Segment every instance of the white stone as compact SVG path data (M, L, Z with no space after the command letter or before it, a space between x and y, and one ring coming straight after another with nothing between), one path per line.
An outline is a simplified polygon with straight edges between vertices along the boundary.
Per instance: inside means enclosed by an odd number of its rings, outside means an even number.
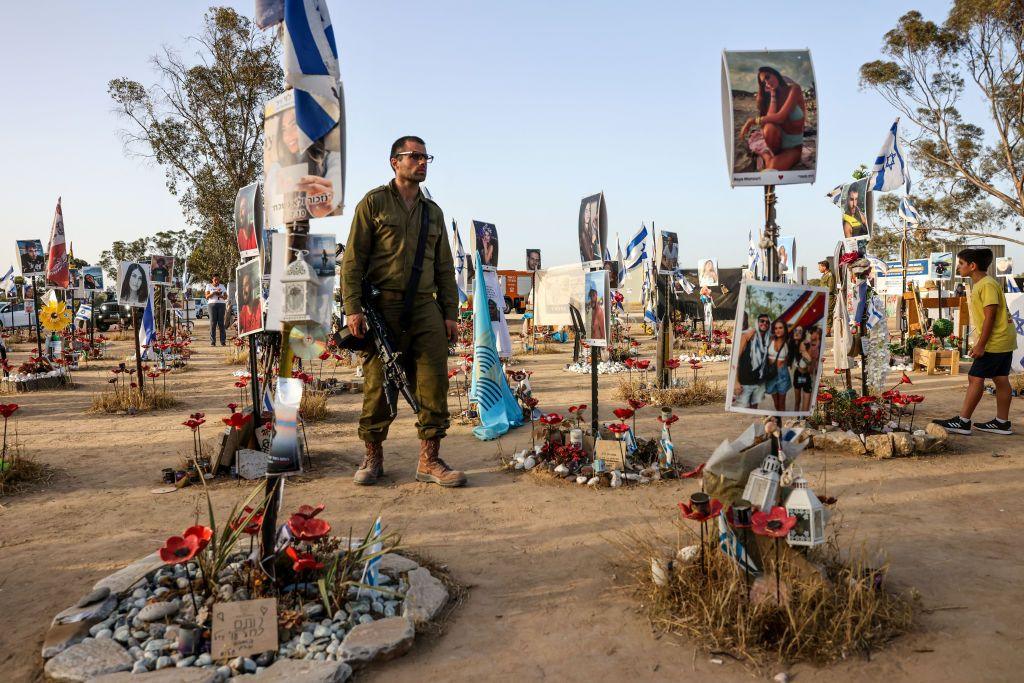
M130 671L133 666L133 661L124 648L110 639L104 640L90 639L72 646L61 652L48 661L45 667L45 674L55 681L73 683L85 681L104 674L122 671Z
M415 630L412 621L403 617L384 618L368 624L357 625L345 638L339 652L341 659L347 663L367 663L373 661L384 661L404 654L411 647L415 634Z
M448 591L442 582L431 574L427 569L421 567L409 573L408 578L410 586L403 607L403 615L417 624L428 622L434 619L444 607L448 599Z

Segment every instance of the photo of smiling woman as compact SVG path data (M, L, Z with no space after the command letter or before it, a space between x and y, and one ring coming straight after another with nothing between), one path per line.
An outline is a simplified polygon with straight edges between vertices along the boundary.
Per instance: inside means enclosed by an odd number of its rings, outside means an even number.
M726 400L727 411L784 416L807 416L813 409L819 381L823 346L821 342L828 294L826 288L743 280L741 284Z
M149 266L131 262L120 262L118 269L118 278L117 282L118 302L124 306L144 308L148 302L150 281Z

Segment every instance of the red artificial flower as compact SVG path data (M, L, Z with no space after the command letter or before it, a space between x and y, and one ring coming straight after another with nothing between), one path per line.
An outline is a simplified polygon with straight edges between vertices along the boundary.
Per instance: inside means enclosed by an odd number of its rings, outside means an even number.
M248 380L243 378L235 382L234 385L237 388L244 388L248 385Z
M575 413L584 411L587 407L586 403L578 405L569 406L568 411L571 413Z
M840 264L847 265L856 261L860 258L859 252L854 251L844 253L840 258Z
M288 528L296 539L303 541L314 541L324 537L330 532L330 525L324 520L317 518L308 519L297 514L290 516L287 524Z
M877 399L873 396L861 396L854 400L853 404L857 406L863 406L875 402Z
M146 376L152 379L155 379L161 376L161 372L148 372L147 371Z
M201 420L189 419L181 424L188 427L194 431L198 429L201 425L205 423L205 420Z
M638 347L642 344L640 342L636 340L633 340L629 343L634 347Z
M230 417L222 418L222 421L228 426L235 429L241 429L252 418L252 414L246 414L235 412L233 412Z
M293 561L293 570L298 573L305 571L322 569L325 564L317 561L312 553L300 553L292 546L286 547L286 553Z
M912 382L908 375L904 371L901 376L900 383L912 384Z
M883 399L890 400L900 395L899 391L895 389L891 389L882 393L881 396Z
M626 401L634 411L639 410L646 406L647 404L640 400L631 398Z
M531 396L525 398L524 401L528 408L533 409L539 404L539 400Z
M916 404L922 403L926 398L922 395L909 395L907 397L910 402Z
M820 403L828 403L832 401L833 397L831 393L827 392L820 392L817 397L817 401Z
M665 361L666 367L670 369L676 369L680 367L681 363L679 359L675 358L670 358Z
M12 403L10 404L0 404L0 415L5 419L9 418L20 406L17 404Z
M629 368L633 368L635 365L635 360L632 358L626 358L623 362L626 367Z
M696 478L699 476L701 476L705 468L706 463L700 463L694 470L680 474L684 478Z
M139 385L135 382L131 382L130 385L131 388L137 388L138 386Z
M626 420L634 416L634 410L626 408L616 408L613 412L616 417L621 420Z
M196 543L199 551L202 551L208 544L212 538L213 533L210 528L202 525L194 525L185 530L183 537L187 539L191 537L196 539Z
M324 361L331 357L331 353L327 351L324 351L318 356L319 360Z
M236 412L239 404L235 403L230 403L226 406L231 410L232 414Z
M451 379L455 377L459 372L459 368L453 368L448 371L448 378Z
M698 510L683 502L677 503L683 515L688 519L700 522L704 522L716 517L720 514L723 507L721 501L711 498L708 512L705 515Z
M550 413L542 416L538 420L543 424L550 426L554 426L559 424L563 421L563 417L557 413Z
M250 535L254 535L259 533L262 524L263 516L262 512L254 515L254 509L246 505L237 518L228 523L232 530L238 530L247 519L249 522L243 527L243 532Z
M642 370L647 370L650 365L650 360L646 359L642 360L637 360L635 364L636 367Z
M198 540L195 536L190 537L172 536L166 540L164 546L160 548L159 555L162 561L166 564L176 564L191 561L199 551Z
M752 528L756 534L777 538L785 538L796 523L796 517L788 515L785 508L780 506L774 506L768 514L759 510L752 514Z
M613 433L620 437L630 429L629 426L623 423L612 423L607 425L607 429Z
M305 504L299 507L295 514L306 519L312 519L325 509L325 504L320 503L316 506L305 505Z
M659 415L657 419L660 422L666 425L671 425L678 421L679 418L678 415L672 414L666 421L663 417Z

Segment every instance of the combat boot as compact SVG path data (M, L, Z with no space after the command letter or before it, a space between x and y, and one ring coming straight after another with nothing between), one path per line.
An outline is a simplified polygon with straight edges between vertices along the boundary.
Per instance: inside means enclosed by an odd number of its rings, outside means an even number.
M379 477L383 476L383 451L381 443L369 442L365 442L366 452L362 463L354 475L354 483L360 485L372 485L376 483Z
M435 483L445 487L460 487L465 485L466 477L463 472L451 469L439 456L440 438L421 440L421 448L416 473L416 480L422 482Z

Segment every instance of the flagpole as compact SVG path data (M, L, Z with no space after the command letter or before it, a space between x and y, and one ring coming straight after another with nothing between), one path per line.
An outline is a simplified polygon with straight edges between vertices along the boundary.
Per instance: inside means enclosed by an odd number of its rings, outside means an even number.
M907 272L908 264L908 221L904 216L903 221L903 237L901 243L901 263L902 267L901 282L900 305L900 319L901 345L905 345L909 322L907 318L908 311L906 305Z
M95 313L95 290L90 291L90 318L89 322L90 326L90 351L93 347L95 338L95 328L96 324Z
M140 394L144 394L144 377L142 368L141 349L139 339L140 323L139 310L136 306L132 308L133 332L136 361L136 369L138 376L138 383Z
M35 322L37 345L37 356L42 359L41 332L39 318L39 311L37 285L37 277L33 274L32 280L33 303Z

